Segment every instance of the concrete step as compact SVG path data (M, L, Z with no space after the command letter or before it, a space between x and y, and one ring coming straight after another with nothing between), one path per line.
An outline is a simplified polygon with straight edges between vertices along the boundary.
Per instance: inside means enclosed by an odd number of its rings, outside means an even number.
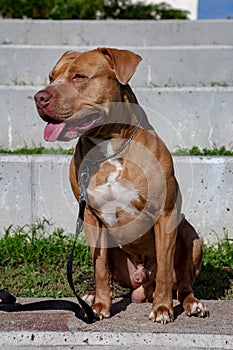
M129 49L141 55L143 60L140 64L136 73L131 82L132 86L141 87L151 87L158 86L162 87L203 86L221 85L226 86L233 85L233 72L230 68L233 61L233 46L163 46L157 47L155 46L147 48L130 46ZM50 46L0 45L0 83L11 85L45 85L48 81L48 74L56 62L65 51L70 50L86 51L91 47L57 46Z
M12 224L16 226L25 224L35 223L36 219L44 217L48 219L58 227L63 227L66 232L75 232L75 226L78 209L77 202L71 190L69 180L69 165L71 156L63 155L6 155L0 154L0 204L1 217L0 226L0 234L3 234L4 230ZM229 237L233 238L233 224L232 220L233 204L232 200L233 188L229 184L233 184L233 157L174 157L175 173L181 188L183 199L182 211L199 232L204 241L213 241L224 236L223 227L229 231Z
M233 321L232 317L233 307L233 301L216 301L210 300L205 302L210 312L210 318L187 317L178 304L174 300L175 322L165 325L157 324L148 320L148 315L151 309L151 303L137 304L130 304L129 300L125 298L114 301L112 309L114 314L111 318L98 321L92 324L86 324L75 317L73 313L66 311L46 311L11 313L1 313L0 322L0 349L4 350L23 349L21 350L48 349L63 350L67 349L110 350L137 350L141 349L154 350L162 349L167 350L231 350L233 346ZM25 303L35 301L32 299L20 299L20 303ZM226 321L220 323L220 316Z
M172 152L178 147L185 148L191 148L194 144L202 148L215 146L219 147L223 145L229 149L233 149L233 118L232 109L233 111L232 87L225 88L217 87L214 88L208 87L199 88L188 87L184 88L136 88L135 92L140 103L146 111L151 123L160 136L166 143ZM11 149L19 148L25 146L32 147L42 145L49 147L55 147L60 146L66 148L70 148L72 143L57 143L49 144L44 142L43 137L43 131L45 124L39 117L33 99L33 95L42 87L38 86L0 86L1 124L1 133L0 148Z
M64 21L42 20L29 20L5 19L0 21L0 44L15 44L38 45L62 45L87 46L107 46L111 47L118 46L143 46L147 47L151 46L186 45L233 45L232 30L233 32L233 20L173 21L160 21L126 20L116 21L112 20L102 21L84 21L70 20Z

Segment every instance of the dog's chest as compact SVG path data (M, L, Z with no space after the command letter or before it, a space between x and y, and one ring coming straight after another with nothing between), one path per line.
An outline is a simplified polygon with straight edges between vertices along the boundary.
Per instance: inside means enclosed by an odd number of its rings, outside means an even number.
M123 221L129 221L134 219L140 212L141 199L138 189L134 187L134 183L127 177L127 170L123 165L124 161L120 159L112 159L103 163L96 174L92 177L87 190L88 201L92 208L97 212L99 217L104 221L107 226L111 227L116 225Z

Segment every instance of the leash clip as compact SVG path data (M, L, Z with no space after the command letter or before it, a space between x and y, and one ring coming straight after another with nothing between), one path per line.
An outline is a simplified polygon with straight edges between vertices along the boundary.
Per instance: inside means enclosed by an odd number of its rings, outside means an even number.
M88 169L87 165L84 165L81 173L80 174L80 181L79 179L80 187L80 191L81 189L80 196L80 204L81 202L86 200L86 190L90 180L90 176L89 167Z

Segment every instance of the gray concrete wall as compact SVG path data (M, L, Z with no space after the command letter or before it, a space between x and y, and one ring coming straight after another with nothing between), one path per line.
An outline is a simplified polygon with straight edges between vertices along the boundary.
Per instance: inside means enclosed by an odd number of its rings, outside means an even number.
M45 217L57 226L63 228L69 232L74 232L78 207L69 184L69 168L70 156L62 155L28 155L0 155L0 209L1 213L0 228L0 235L10 224L19 225L33 223L39 218ZM233 223L232 219L233 207L233 190L232 186L233 170L233 157L174 157L176 175L180 185L183 198L183 211L187 217L206 241L212 241L224 235L224 228L228 230L231 237L233 232Z
M202 148L215 146L219 147L224 145L231 150L233 147L233 97L233 87L224 88L218 87L212 88L208 87L204 88L187 88L136 88L134 89L139 101L145 109L152 124L158 133L172 151L179 147L184 148L190 148L195 145ZM70 148L73 143L46 143L43 139L43 131L45 124L38 116L33 99L33 96L40 87L22 86L0 86L1 124L1 129L0 148L7 148L13 149L23 147L27 145L30 147L41 145L48 147L59 147Z
M143 59L138 68L131 82L132 87L168 87L199 86L203 87L215 84L228 86L233 84L233 72L230 68L233 61L233 46L181 46L151 47L147 48L130 46L128 49L141 55ZM2 45L0 48L0 81L2 85L44 85L48 83L48 75L50 71L62 54L68 50L85 51L96 47L92 46L77 47L71 46L32 46ZM117 48L124 48L124 45L121 46Z
M153 126L172 151L179 147L191 148L194 144L202 148L223 145L233 150L233 77L232 73L233 51L233 21L63 21L0 20L0 104L1 108L0 129L0 148L15 149L26 145L30 147L41 146L71 148L75 143L47 144L43 141L43 132L44 124L37 115L33 100L33 94L47 84L48 73L61 54L69 49L84 50L99 46L104 46L133 49L144 57L131 83L139 101L144 107ZM12 156L0 155L0 205L1 211L0 230L12 224L21 225L34 222L37 217L45 216L69 231L74 231L77 204L70 190L68 179L68 169L69 157L59 156ZM223 227L227 228L232 236L232 158L198 158L175 158L176 169L184 197L183 211L206 240L214 236L213 229L219 235L223 234Z
M232 31L233 21L229 20L175 21L155 21L151 20L147 21L140 20L136 21L132 20L83 21L69 20L65 21L39 20L9 20L0 20L0 44L35 45L52 45L97 46L107 45L111 47L118 46L141 46L148 47L152 46L183 45L233 45Z
M172 150L178 147L191 147L196 144L199 148L224 145L231 149L233 145L232 135L233 131L232 96L233 75L232 71L233 53L232 39L233 21L72 21L0 20L0 101L2 117L0 123L2 134L0 141L0 148L13 148L44 144L42 137L42 124L36 113L33 100L33 94L48 82L48 73L62 53L69 49L85 50L98 46L112 46L131 49L142 55L143 59L132 79L131 83L137 94L139 100L147 110L152 123Z

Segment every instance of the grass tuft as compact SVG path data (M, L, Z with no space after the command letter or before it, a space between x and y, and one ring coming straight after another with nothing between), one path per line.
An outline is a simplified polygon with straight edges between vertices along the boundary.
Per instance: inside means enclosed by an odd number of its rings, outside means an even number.
M202 149L196 146L194 146L190 149L186 148L178 148L177 151L173 152L173 155L178 156L233 156L233 152L232 150L228 150L224 147L226 146L221 146L220 148L214 147L211 149L206 148Z
M227 231L225 229L224 234L224 238L220 240L215 244L204 244L204 254L202 267L201 272L195 282L194 287L196 294L199 298L210 299L233 299L233 239L229 238Z
M72 155L74 150L73 148L67 150L60 147L55 149L56 148L46 148L42 146L37 147L33 148L28 148L26 145L25 147L16 149L14 150L4 149L0 149L0 153L5 154L24 154L28 155L33 154L68 154Z
M0 241L0 289L6 289L10 292L18 296L31 297L37 297L46 296L50 297L73 296L68 284L66 276L66 269L67 263L72 247L74 238L73 235L64 234L63 229L57 229L50 233L50 223L45 219L34 225L27 225L15 228L11 226L6 230L4 235ZM77 241L74 257L74 280L77 285L78 292L84 291L88 283L91 282L93 271L89 249L86 241L83 239Z
M233 156L233 151L231 150L226 149L224 145L218 148L214 146L211 150L207 148L201 149L197 146L193 146L191 149L185 148L178 148L175 152L174 150L173 155L178 156ZM43 146L33 148L29 148L26 146L23 148L16 149L14 150L4 149L0 149L0 153L5 154L68 154L72 155L74 150L73 148L67 150L60 147L58 148L49 148L41 147Z
M34 225L26 225L22 227L15 227L11 226L6 230L0 241L0 289L4 289L19 297L66 297L73 296L67 281L66 272L67 263L73 244L74 236L69 234L65 234L63 230L58 228L51 231L51 225L47 220L43 219ZM204 244L204 254L202 270L200 275L195 282L194 289L196 296L202 299L233 299L233 240L228 237L227 231L225 231L225 237L216 244L208 245ZM87 244L86 239L83 237L78 240L74 255L74 281L76 286L77 292L83 295L85 291L94 289L93 270L89 248ZM122 289L115 286L114 292L118 295L122 294Z

